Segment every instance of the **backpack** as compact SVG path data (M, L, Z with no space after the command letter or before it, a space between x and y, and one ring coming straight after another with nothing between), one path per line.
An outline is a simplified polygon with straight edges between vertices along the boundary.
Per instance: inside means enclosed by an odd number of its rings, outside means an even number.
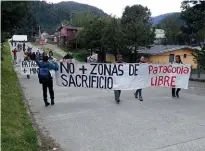
M39 77L39 83L42 84L50 82L51 79L52 81L52 78L51 73L50 73L48 68L39 68L38 79Z

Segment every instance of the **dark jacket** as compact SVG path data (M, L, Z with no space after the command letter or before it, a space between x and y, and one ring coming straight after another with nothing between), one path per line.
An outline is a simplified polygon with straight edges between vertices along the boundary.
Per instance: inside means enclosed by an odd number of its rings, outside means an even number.
M53 61L51 62L47 62L49 61L45 62L39 60L39 55L36 55L36 62L40 69L41 68L48 68L50 70L58 71L59 69L59 67L57 63Z

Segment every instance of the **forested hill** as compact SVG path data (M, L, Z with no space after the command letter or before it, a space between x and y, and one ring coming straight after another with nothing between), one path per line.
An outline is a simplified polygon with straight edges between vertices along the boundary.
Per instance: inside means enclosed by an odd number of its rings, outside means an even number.
M85 4L78 3L70 1L57 3L58 4L51 4L41 1L30 1L29 3L31 11L39 25L43 28L54 28L60 24L62 20L70 20L70 18L72 15L73 14L80 13L78 12L92 13L96 15L103 16L108 15L102 11L104 10L99 9L96 7Z
M170 16L177 15L181 14L177 12L174 12L170 13L162 14L158 16L152 17L153 21L153 24L158 24L164 19Z

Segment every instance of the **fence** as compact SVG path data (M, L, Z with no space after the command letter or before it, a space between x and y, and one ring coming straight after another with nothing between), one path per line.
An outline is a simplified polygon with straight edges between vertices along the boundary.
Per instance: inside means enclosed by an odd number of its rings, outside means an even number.
M199 69L192 69L191 72L190 76L190 80L203 81L205 81L205 70Z

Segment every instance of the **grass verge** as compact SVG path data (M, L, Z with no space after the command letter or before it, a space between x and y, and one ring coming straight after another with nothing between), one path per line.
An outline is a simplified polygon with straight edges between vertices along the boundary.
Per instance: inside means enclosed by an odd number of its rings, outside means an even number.
M11 58L10 50L8 42L7 42L2 45L4 52L4 60L1 64L1 72L2 77L1 90L2 97L1 106L1 118L2 122L1 129L2 132L1 137L1 143L2 141L1 149L4 151L39 151L40 149L39 145L38 144L37 133L32 126L32 122L27 113L27 111L23 101L24 97L23 96L22 91L15 72L12 65Z
M70 52L73 58L81 62L84 62L87 57L88 55L89 57L89 52L87 50L81 49L74 49L62 47L60 47L58 48L65 52Z
M46 53L49 53L49 51L52 51L55 58L60 59L58 58L63 58L63 56L62 55L57 53L51 49L49 48L43 48L44 51L46 51Z
M39 46L41 44L38 42L31 42L31 44L35 46Z

